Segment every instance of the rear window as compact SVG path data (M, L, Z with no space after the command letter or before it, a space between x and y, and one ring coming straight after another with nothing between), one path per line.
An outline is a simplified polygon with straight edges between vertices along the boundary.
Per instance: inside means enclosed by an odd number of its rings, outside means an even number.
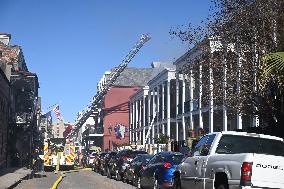
M139 154L149 154L147 152L143 151L132 151L130 155L129 153L129 157L133 158L137 156Z
M216 153L221 154L229 154L248 153L252 153L263 154L279 156L284 156L284 142L276 140L268 139L253 137L245 136L227 135L223 135L220 140L217 148Z

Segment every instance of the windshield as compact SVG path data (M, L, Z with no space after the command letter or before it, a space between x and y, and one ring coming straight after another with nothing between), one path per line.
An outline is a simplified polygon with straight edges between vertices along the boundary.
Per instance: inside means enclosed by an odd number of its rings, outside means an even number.
M223 135L219 143L217 148L216 153L221 154L229 154L246 153L250 153L265 154L279 156L284 156L284 142L276 140L261 138L246 136L227 135Z

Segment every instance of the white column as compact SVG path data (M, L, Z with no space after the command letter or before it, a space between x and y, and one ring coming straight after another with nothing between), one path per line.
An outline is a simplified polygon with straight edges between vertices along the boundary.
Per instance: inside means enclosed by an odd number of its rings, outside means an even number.
M223 71L224 75L222 76L224 76L223 83L223 131L227 131L228 130L227 125L227 104L226 106L227 92L226 90L227 86L227 61L226 57L227 53L226 51L225 54L223 62ZM227 49L224 50L227 51Z
M139 136L140 144L143 144L141 143L142 141L142 100L140 97L139 102L139 116L140 114L139 119Z
M143 95L143 144L142 142L143 145L146 144L145 139L146 133L144 132L146 132L145 128L147 124L145 122L146 118L145 120L146 114L145 116L146 110L145 109L146 105L145 107L146 103L146 99L144 98L146 98L144 94Z
M133 119L131 120L133 120L132 135L132 141L134 144L135 140L135 100L134 100L132 105L133 113Z
M136 100L135 103L135 113L136 111L135 116L135 144L137 144L138 136L138 121L139 123L138 118L138 100Z
M167 136L169 137L171 136L170 129L171 125L170 127L171 122L170 113L170 80L168 80L167 83Z
M165 93L164 86L165 88L164 82L163 80L162 87L162 133L165 134L165 130L163 120L164 122L165 115L164 117L165 107L165 103L164 102L165 96L164 91Z
M185 121L185 117L184 115L185 111L184 107L185 99L185 79L183 74L182 81L182 122L183 136L183 140L187 139L186 138L186 134Z
M133 120L132 115L133 117L133 113L132 110L133 112L132 103L130 103L130 123L129 136L129 140L131 145L132 143L132 132Z
M213 121L214 115L214 109L213 94L213 71L211 66L211 62L210 64L209 71L209 88L210 94L209 109L209 133L212 133L214 130L213 126L214 120ZM211 61L210 59L209 61Z
M238 53L237 66L238 64L237 71L238 76L237 81L237 90L238 96L239 96L241 89L240 83L241 81L240 82L241 78L241 74L242 60L241 53L239 51L241 50L238 50ZM237 129L242 129L242 116L240 112L237 112Z
M151 123L152 119L151 121L151 114L150 116L151 112L150 109L151 111L151 101L152 95L151 97L151 92L149 89L148 94L148 132L150 132ZM147 138L148 141L148 144L150 144L150 139L148 136L148 140Z
M159 126L160 128L159 119L160 107L160 103L159 96L160 98L160 94L159 90L160 92L159 88L160 90L160 85L158 85L157 88L157 103L156 107L157 111L156 115L157 117L157 126L156 124L157 130L157 134L159 138L160 134L160 131Z
M193 109L193 82L192 69L190 69L190 90L189 88L190 94L190 100L189 98L190 102L190 110L189 114L190 120L190 129L194 129L193 122L193 117L192 113Z
M255 56L254 57L254 64L253 77L254 79L253 90L256 94L257 90L257 70L259 59L259 55L257 49L257 45L255 41L254 48L254 52ZM259 115L256 113L254 113L253 122L253 127L259 127ZM258 111L258 107L256 106L254 106L254 110L257 111Z
M179 73L177 73L176 76L176 135L175 140L178 141L179 139L179 126L178 119L177 119L180 112L179 111L179 105L178 107L179 103Z
M203 125L202 112L202 108L201 110L202 106L202 65L200 65L199 68L199 128L203 129Z
M154 87L152 98L152 105L153 117L154 123L153 121L153 126L151 132L152 130L152 139L151 137L152 141L152 144L154 144L155 131L155 127L157 123L156 121L155 123L156 109L155 99L156 93L155 89Z

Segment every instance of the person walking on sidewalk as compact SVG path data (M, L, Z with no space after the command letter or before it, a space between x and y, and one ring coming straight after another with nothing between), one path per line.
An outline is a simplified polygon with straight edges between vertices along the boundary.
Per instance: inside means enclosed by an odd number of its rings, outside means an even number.
M41 160L39 156L39 150L37 149L35 149L35 151L32 155L32 169L35 171L40 171L40 169L41 165L40 167Z

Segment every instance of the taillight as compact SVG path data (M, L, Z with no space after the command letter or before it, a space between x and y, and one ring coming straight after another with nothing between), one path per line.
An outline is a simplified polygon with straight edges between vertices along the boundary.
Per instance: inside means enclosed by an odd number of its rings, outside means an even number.
M122 160L126 160L124 161L128 160L128 157L127 156L123 156L122 159Z
M172 166L172 164L168 162L166 162L166 164L165 162L163 166L166 168L171 168Z
M242 185L246 186L251 184L250 180L251 182L252 170L252 162L243 162L241 169L241 185Z

